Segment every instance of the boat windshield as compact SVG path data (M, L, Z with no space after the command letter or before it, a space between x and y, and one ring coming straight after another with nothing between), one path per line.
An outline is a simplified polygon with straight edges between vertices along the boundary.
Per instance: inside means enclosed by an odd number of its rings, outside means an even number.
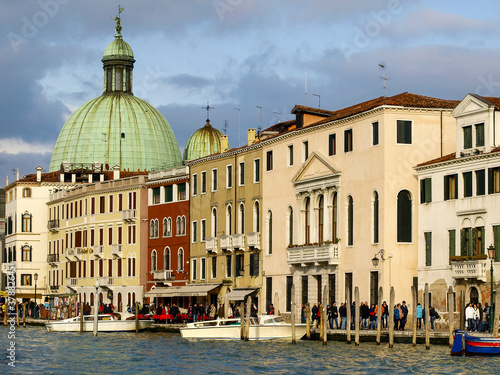
M280 316L274 316L270 317L262 317L261 323L264 324L269 324L284 323L284 318Z

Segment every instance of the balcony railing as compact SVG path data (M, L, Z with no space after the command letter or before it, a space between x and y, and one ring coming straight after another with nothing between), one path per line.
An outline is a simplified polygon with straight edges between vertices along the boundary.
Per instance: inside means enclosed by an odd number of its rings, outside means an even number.
M48 254L47 257L47 263L58 263L59 261L59 254Z
M66 281L65 285L69 287L76 286L78 285L77 278L67 278Z
M72 248L66 248L64 252L65 257L70 261L73 259L70 257L74 256L74 249Z
M308 263L327 263L331 265L339 264L340 260L339 248L338 244L332 244L313 245L292 247L287 249L287 263L290 265L305 265Z
M157 271L152 271L153 275L153 279L158 281L162 281L171 280L172 278L172 270L155 270Z
M50 231L54 231L57 232L59 228L59 219L54 219L56 220L49 220L47 226L47 227Z
M224 235L220 237L220 245L221 249L226 250L232 250L233 246L232 248L231 236L227 235Z
M114 285L114 278L112 277L99 277L98 279L101 287L105 287L107 286Z
M451 261L452 271L452 277L456 279L477 279L486 282L487 266L487 260L482 259L480 260L456 261Z
M233 234L231 239L232 245L233 248L243 250L245 247L245 235L243 234Z
M205 245L206 251L211 252L217 253L217 237L208 237L207 239L206 237Z
M120 244L113 244L112 243L111 248L112 255L117 256L121 256L122 254L122 245Z
M57 291L59 289L59 285L50 285L50 291Z
M247 246L251 248L254 248L261 249L260 240L260 232L253 232L247 234Z
M132 221L136 219L136 209L127 209L122 212L122 217L124 221Z
M96 245L98 246L93 246L93 255L96 257L102 257L103 251L103 246L101 245Z

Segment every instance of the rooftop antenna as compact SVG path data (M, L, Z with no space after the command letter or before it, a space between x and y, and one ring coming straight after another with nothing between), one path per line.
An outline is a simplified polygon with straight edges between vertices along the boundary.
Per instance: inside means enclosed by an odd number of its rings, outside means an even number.
M227 120L224 120L224 126L223 128L225 136L227 132L228 122Z
M318 106L318 109L322 108L321 107L321 95L319 94L314 94L312 95L318 97L319 102Z
M305 104L307 107L307 71L305 74Z
M279 122L281 122L281 117L282 113L280 112L272 112L275 114L279 115Z
M237 107L233 108L238 111L238 147L242 146L241 145L240 140L240 108L235 108Z
M212 109L214 109L214 107L210 107L209 104L208 100L207 102L207 105L203 107L201 107L201 108L206 110L207 112L207 121L209 121L209 111Z
M378 76L383 80L384 96L385 97L386 95L386 81L390 78L386 78L386 64L384 63L378 63L379 67L383 70L383 76Z
M262 106L257 106L255 107L260 109L260 117L259 126L258 130L260 134L261 131L261 127L262 111Z

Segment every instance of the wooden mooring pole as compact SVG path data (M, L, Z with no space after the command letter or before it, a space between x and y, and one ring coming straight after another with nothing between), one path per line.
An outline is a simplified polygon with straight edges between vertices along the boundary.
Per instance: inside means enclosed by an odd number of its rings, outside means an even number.
M448 310L449 332L449 347L451 348L453 345L454 337L453 339L454 323L454 297L453 290L452 286L449 286L447 295L448 303Z
M359 288L355 287L354 297L355 301L354 307L355 309L355 319L354 323L355 331L355 346L359 346L359 338L360 318L360 310L359 306L360 302L359 297Z
M136 301L135 306L135 329L137 334L139 331L139 322L138 318L139 314L139 305L138 301Z
M351 344L351 300L349 285L346 285L346 294L347 298L346 315L347 313L346 320L346 334L347 344Z
M327 285L325 285L323 292L323 309L322 313L323 329L323 345L327 345L327 338L328 318L328 313L327 309L328 301L328 294L327 296L328 290Z
M19 328L19 303L20 302L16 301L16 324Z
M382 306L383 292L383 288L379 287L378 299L377 326L377 331L376 344L380 346L381 338L381 322L382 310L383 310Z
M244 302L241 302L240 305L240 336L241 340L244 340L245 338L245 333L244 335L245 329L245 319L244 321L245 313L245 308Z
M498 337L499 325L499 321L500 301L500 293L499 289L496 290L495 303L495 309L491 311L494 315L493 337Z
M394 309L395 295L395 291L393 286L391 286L390 293L390 297L388 309L389 311L389 324L388 322L389 328L389 348L393 348L394 340Z
M416 346L417 336L417 319L416 315L417 299L416 291L414 286L411 286L412 301L413 327L413 335L412 346L414 347Z
M23 303L23 327L26 327L26 305L27 304Z
M429 335L430 325L430 315L429 311L430 311L429 291L429 287L428 283L425 283L424 295L425 313L425 343L426 349L430 349L430 339Z
M245 336L245 341L248 341L249 339L249 334L250 320L251 310L252 298L250 295L247 299L247 308L246 317Z
M295 286L296 285L292 284L291 291L291 317L292 337L292 344L295 344L296 342L295 322L295 311L296 307L295 300Z
M310 325L311 321L311 314L310 303L308 302L306 306L306 336L307 340L310 340L311 338L311 329Z
M84 322L83 305L82 307L81 300L81 293L79 297L80 307L79 311L80 321L80 332L83 332Z

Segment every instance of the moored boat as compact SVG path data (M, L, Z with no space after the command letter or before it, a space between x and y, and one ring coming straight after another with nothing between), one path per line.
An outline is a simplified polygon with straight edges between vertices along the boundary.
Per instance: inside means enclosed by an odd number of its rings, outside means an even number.
M466 331L460 330L455 330L454 335L454 340L451 352L451 355L500 355L500 337L482 336L469 335Z
M126 320L122 316L122 320L118 320L113 314L100 314L98 317L98 332L119 332L136 331L136 324L135 320ZM75 317L58 321L48 321L45 325L48 332L80 332L81 323L80 320L80 316ZM94 325L94 315L84 315L83 326L83 332L92 332ZM139 330L143 330L150 327L154 322L151 320L138 320Z
M241 320L236 318L222 319L189 323L184 327L180 329L181 337L188 339L201 339L226 340L241 339ZM287 339L292 337L292 325L284 321L283 317L272 315L261 315L257 317L251 317L249 323L249 340ZM306 324L295 324L295 334L297 339L302 338L306 332Z

